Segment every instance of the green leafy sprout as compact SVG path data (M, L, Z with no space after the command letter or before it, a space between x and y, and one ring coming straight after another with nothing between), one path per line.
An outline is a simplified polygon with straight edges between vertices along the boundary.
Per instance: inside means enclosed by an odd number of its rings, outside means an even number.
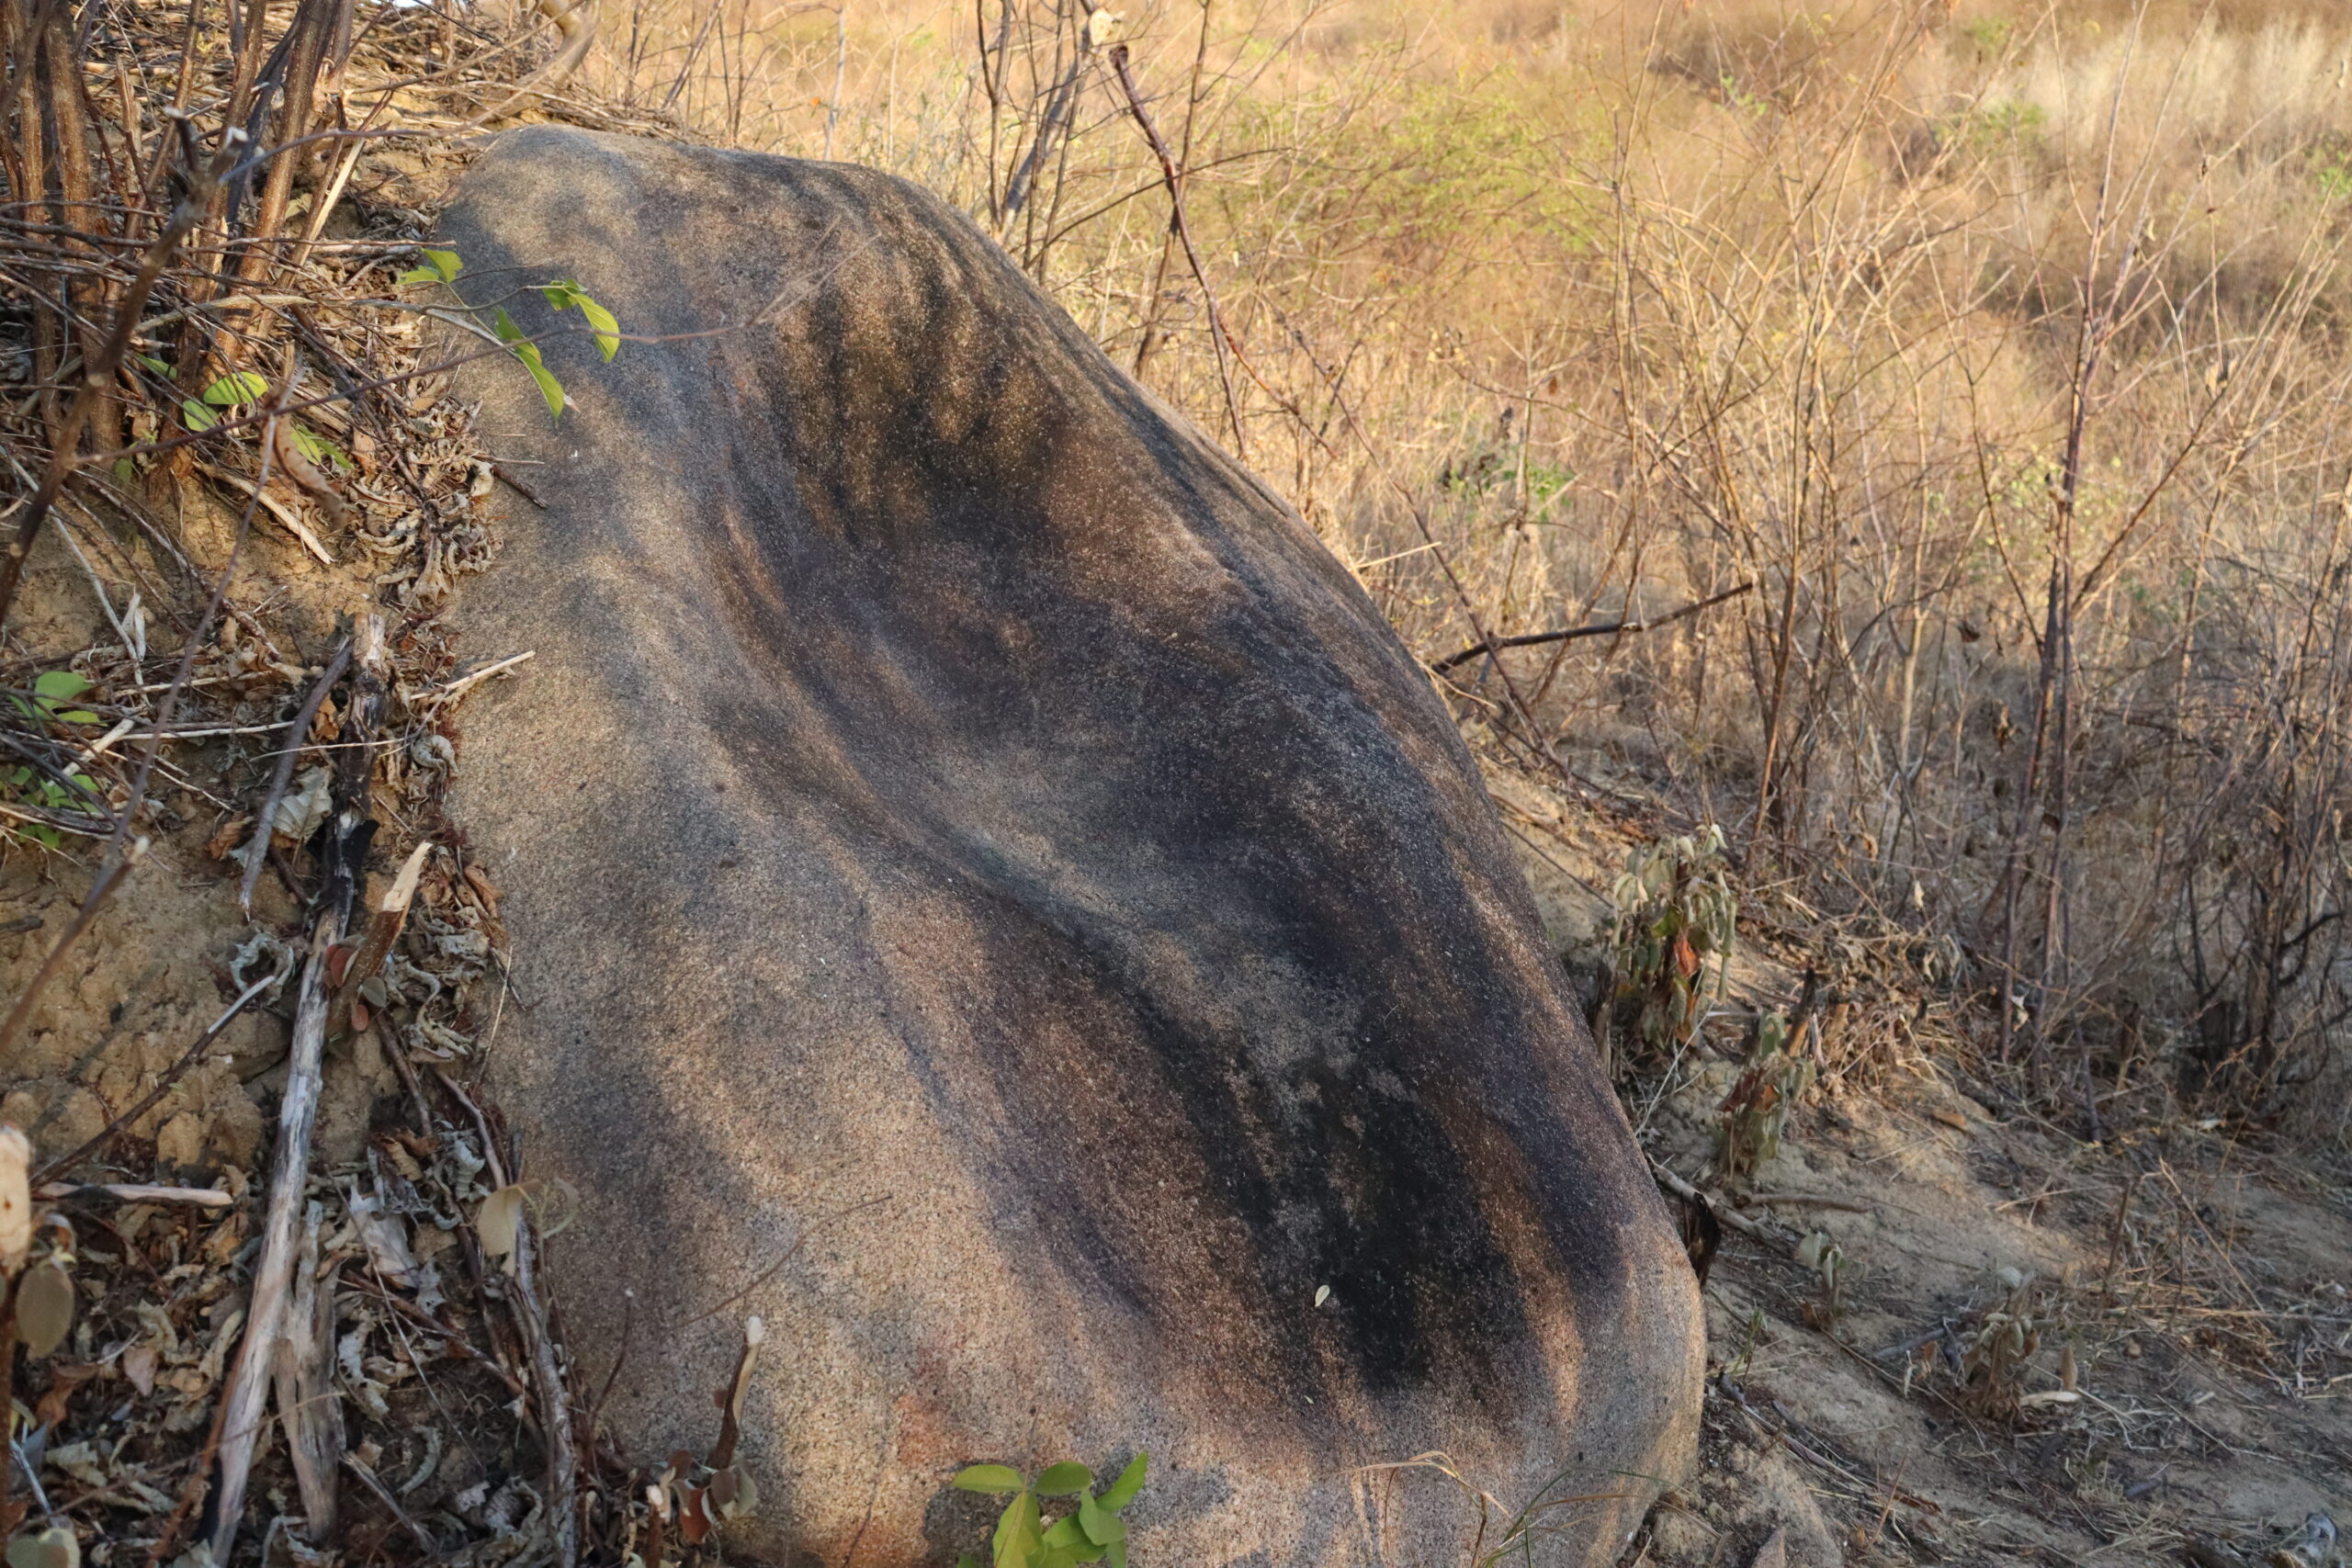
M229 411L254 403L269 394L268 379L254 371L235 371L220 377L205 388L198 399L184 399L181 404L182 419L190 430L200 434L212 430Z
M44 671L35 679L31 702L13 695L11 699L25 717L38 721L51 717L65 723L92 724L102 722L96 713L69 708L69 705L93 688L89 679L71 670Z
M45 811L89 813L100 810L98 789L79 772L68 772L62 782L21 764L0 772L0 793L16 801ZM23 717L36 724L51 721L78 725L104 723L100 715L72 705L93 686L87 678L68 669L42 672L34 682L30 699L11 694L8 700ZM60 847L62 839L56 829L42 823L10 823L8 830L52 850Z
M604 362L612 362L622 342L616 317L572 280L568 278L533 287L555 311L577 309L594 336ZM560 380L546 366L539 345L514 323L505 309L494 308L492 329L498 341L505 344L530 375L554 419L559 421L569 400ZM452 285L463 270L463 261L455 250L420 247L424 263L398 276L398 285Z
M420 253L426 262L401 274L394 281L401 286L453 282L462 269L462 259L454 250L422 247Z
M959 1472L952 1484L966 1492L1011 1497L995 1526L989 1568L1074 1568L1075 1564L1105 1562L1109 1568L1126 1568L1126 1526L1119 1516L1141 1491L1148 1469L1148 1454L1139 1452L1113 1483L1100 1493L1093 1492L1094 1473L1084 1465L1068 1461L1052 1465L1032 1480L1014 1468L1000 1464L976 1464ZM1041 1499L1075 1497L1075 1509L1048 1525L1044 1522ZM983 1568L978 1558L968 1553L959 1558L957 1568Z
M567 309L577 308L594 333L604 361L609 364L615 356L620 344L617 321L612 313L582 290L576 282L565 278L553 284L535 287L547 299L551 308L560 312Z

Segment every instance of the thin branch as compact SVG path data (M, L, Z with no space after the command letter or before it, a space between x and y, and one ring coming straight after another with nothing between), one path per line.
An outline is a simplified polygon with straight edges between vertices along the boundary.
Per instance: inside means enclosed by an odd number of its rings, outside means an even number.
M1498 638L1470 646L1429 666L1433 672L1442 673L1476 659L1504 649L1544 645L1600 636L1642 633L1685 618L1751 592L1756 584L1750 581L1703 600L1690 604L1658 617L1593 623L1575 627Z
M1247 452L1238 403L1227 358L1227 335L1212 287L1190 233L1182 194L1182 173L1150 117L1130 72L1128 47L1123 43L1112 47L1108 55L1131 110L1160 165L1171 202L1171 224L1182 243L1190 266L1203 292L1215 355L1234 438L1236 457L1247 462Z

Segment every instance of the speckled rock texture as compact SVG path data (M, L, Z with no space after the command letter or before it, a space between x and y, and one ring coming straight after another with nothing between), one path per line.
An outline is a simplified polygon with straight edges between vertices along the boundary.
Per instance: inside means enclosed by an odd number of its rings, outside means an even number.
M505 555L460 616L471 655L537 652L523 674L469 700L458 814L505 894L519 963L492 1066L534 1172L580 1188L582 1218L551 1247L567 1331L594 1389L628 1346L605 1422L641 1458L707 1447L744 1316L761 1314L772 1337L744 1422L763 1501L729 1555L797 1567L944 1563L986 1543L983 1504L947 1486L965 1462L1083 1461L1106 1472L1148 1448L1153 1478L1130 1513L1137 1568L1466 1563L1477 1506L1432 1471L1371 1469L1438 1450L1508 1508L1551 1497L1536 1562L1607 1563L1695 1441L1702 1329L1690 1272L1563 984L1473 762L1421 672L1364 594L1283 502L1117 368L965 218L917 186L862 169L534 127L502 138L470 172L443 224L471 301L509 308L576 400L558 428L512 360L467 367L494 450L546 504L507 507ZM574 277L637 335L613 364L523 285Z

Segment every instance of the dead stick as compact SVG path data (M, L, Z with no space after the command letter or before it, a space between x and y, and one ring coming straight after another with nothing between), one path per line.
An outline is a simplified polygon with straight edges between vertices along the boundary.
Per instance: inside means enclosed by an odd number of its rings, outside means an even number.
M1653 1158L1650 1163L1655 1179L1660 1186L1688 1201L1703 1205L1723 1223L1758 1241L1779 1247L1784 1245L1782 1238L1760 1223L1736 1212L1705 1193Z
M352 648L347 638L331 660L325 671L307 694L288 732L288 742L279 754L257 823L254 839L246 851L246 866L239 892L240 911L250 912L251 899L273 835L275 812L290 781L295 763L307 740L310 727L326 695L350 661Z
M278 1339L284 1325L321 1091L322 1064L328 1002L325 976L327 953L339 934L339 918L331 908L314 925L301 984L272 1170L267 1211L248 1316L224 1397L220 1479L211 1543L214 1562L226 1562L238 1528Z
M1234 437L1236 457L1248 461L1238 400L1227 358L1227 333L1214 291L1191 236L1182 199L1181 173L1149 115L1129 71L1129 50L1125 43L1113 46L1108 55L1131 110L1160 165L1171 200L1171 222L1185 253L1189 265L1203 292L1215 355Z
M1679 608L1663 616L1589 624L1576 627L1495 638L1490 646L1495 649L1527 647L1614 634L1638 634L1672 623L1751 592L1756 585L1751 581ZM1429 666L1433 672L1442 673L1489 653L1489 644L1477 642Z
M233 1205L235 1199L226 1190L146 1184L93 1184L49 1183L38 1190L43 1201L62 1201L88 1198L103 1198L129 1203L183 1203L203 1208L226 1208Z
M428 1555L428 1561L438 1560L442 1549L435 1538L403 1509L396 1497L371 1468L352 1453L346 1451L342 1457L342 1463L358 1478L402 1527L417 1540Z
M279 1337L273 1368L277 1406L311 1540L322 1543L331 1539L337 1511L337 1460L345 1450L345 1435L338 1393L331 1378L334 1360L333 1280L321 1281L318 1270L325 1205L311 1200L307 1208L285 1328Z
M571 1421L547 1317L536 1288L532 1227L526 1204L516 1224L509 1306L522 1334L541 1403L541 1426L548 1446L550 1507L560 1507L555 1517L558 1552L562 1568L574 1568L577 1553L578 1509L577 1461ZM492 1177L502 1188L510 1182L486 1115L447 1074L435 1069L435 1076L469 1112L479 1132Z
M434 847L430 840L416 845L373 916L356 956L347 966L330 1008L327 1031L329 1040L339 1039L352 1031L353 1006L362 983L379 973L401 931L426 858Z

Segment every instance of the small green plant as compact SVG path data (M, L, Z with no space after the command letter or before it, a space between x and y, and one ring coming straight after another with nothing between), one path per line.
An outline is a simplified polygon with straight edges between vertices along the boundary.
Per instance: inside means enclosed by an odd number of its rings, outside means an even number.
M39 809L55 812L95 813L98 807L98 793L94 784L78 772L68 772L62 783L35 773L30 767L19 765L0 773L0 788L11 799ZM12 822L6 830L53 850L61 847L62 840L58 829L40 822Z
M49 719L75 724L94 724L101 721L96 714L68 706L93 688L91 681L79 673L66 669L43 672L35 679L30 702L22 697L10 698L24 716L37 721Z
M198 399L184 399L180 406L183 421L190 431L201 434L212 430L225 417L266 397L270 389L267 378L254 371L233 371L220 377L206 387Z
M24 764L0 770L0 794L13 801L45 811L90 813L99 810L99 789L79 771L68 771L60 779ZM35 679L30 697L10 694L8 700L19 716L38 726L51 722L80 725L103 723L98 715L73 705L93 687L88 678L70 670L44 671ZM60 848L62 838L54 828L37 822L11 822L5 830L51 849Z
M994 1529L989 1568L1071 1568L1079 1562L1106 1562L1110 1568L1125 1568L1126 1527L1119 1516L1141 1490L1148 1468L1148 1454L1139 1453L1106 1489L1093 1493L1094 1475L1085 1465L1067 1461L1050 1466L1032 1480L1014 1468L1000 1464L974 1465L958 1473L952 1483L960 1490L1009 1498ZM1076 1498L1075 1509L1049 1525L1044 1522L1042 1498ZM958 1559L957 1568L982 1568L979 1558L967 1553Z
M1720 994L1734 942L1737 902L1728 882L1723 833L1712 823L1699 834L1671 839L1632 851L1612 892L1618 911L1606 928L1612 964L1613 1020L1621 1032L1652 1057L1679 1052L1690 1042L1703 1015L1709 960L1714 960L1714 989Z
M1759 1306L1752 1310L1746 1323L1740 1350L1724 1367L1724 1375L1737 1381L1747 1377L1752 1365L1754 1354L1765 1334L1766 1320L1763 1309Z
M1792 1031L1779 1014L1766 1014L1758 1021L1756 1038L1745 1068L1719 1108L1717 1168L1723 1181L1735 1182L1747 1179L1762 1161L1776 1155L1791 1112L1815 1081L1818 1069L1810 1045L1815 1032L1808 1021Z
M503 308L492 307L492 335L506 346L531 377L549 410L551 418L559 421L569 399L560 380L546 366L538 344L519 328ZM530 286L558 312L576 308L587 323L604 361L610 364L619 349L620 338L616 318L571 279L560 279L549 284ZM420 252L425 262L400 275L395 281L401 286L453 285L464 267L462 259L455 250L424 247Z
M272 384L260 373L248 370L226 373L208 385L198 398L183 399L180 405L181 421L191 433L205 434L216 429L223 419L234 417L267 397ZM289 422L294 446L311 464L342 472L350 472L355 466L339 446L297 422ZM115 478L126 483L136 478L137 468L123 458L114 466ZM160 375L169 376L169 368L158 360L141 355L141 361Z
M2334 206L2352 197L2352 157L2340 150L2331 152L2313 152L2310 161L2312 175L2324 201Z
M1976 48L1982 59L1996 59L2005 55L2015 28L2014 20L2006 17L1985 17L1973 19L1963 25L1962 31Z

